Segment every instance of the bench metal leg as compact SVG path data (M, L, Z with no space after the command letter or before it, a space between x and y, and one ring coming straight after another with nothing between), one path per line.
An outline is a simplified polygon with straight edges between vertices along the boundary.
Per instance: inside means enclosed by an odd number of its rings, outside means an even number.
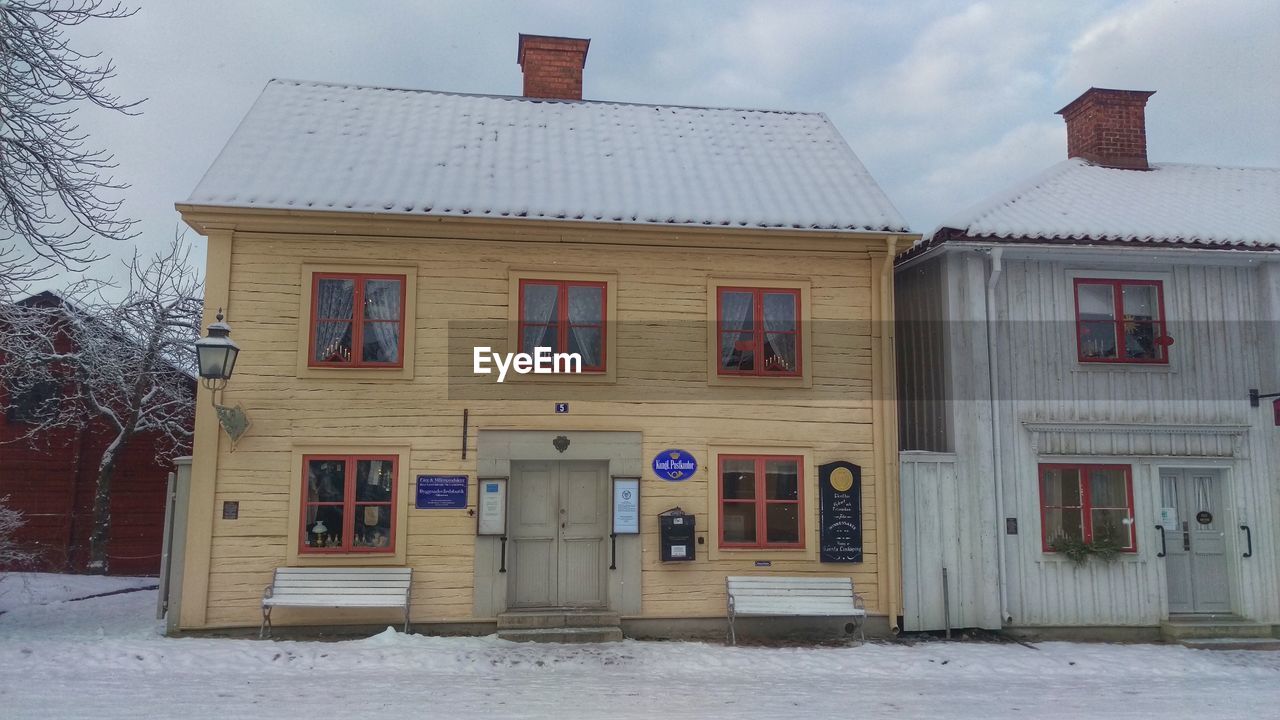
M263 618L262 623L260 626L259 639L263 639L270 636L272 628L270 614L271 616L272 607L268 606L263 606Z

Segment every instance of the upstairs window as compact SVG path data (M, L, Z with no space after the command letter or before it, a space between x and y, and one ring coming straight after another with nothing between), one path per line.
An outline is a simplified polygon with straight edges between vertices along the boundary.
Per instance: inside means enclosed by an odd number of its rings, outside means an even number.
M1043 550L1050 553L1055 541L1076 541L1091 543L1102 540L1113 542L1126 552L1136 551L1136 532L1134 524L1134 500L1129 466L1109 465L1054 465L1040 465L1040 494L1042 514L1042 534Z
M310 367L402 367L405 307L405 276L389 275L315 273L313 277L311 330L309 363Z
M549 348L554 353L576 353L581 355L583 372L604 372L606 368L606 349L607 285L603 282L556 280L521 279L519 287L519 334L520 352L531 354L539 347Z
M53 417L59 411L59 384L53 381L36 381L26 388L14 394L6 410L6 417L9 422L41 423Z
M1154 280L1118 280L1077 278L1075 282L1075 295L1079 362L1139 363L1168 363L1167 348L1170 341L1166 338L1162 283Z
M304 475L302 525L300 529L300 553L310 554L361 553L394 553L397 458L380 456L341 456L309 455L303 457Z
M718 374L724 375L796 377L801 375L800 290L781 288L719 287L717 291Z
M723 455L719 457L720 547L730 549L802 548L804 544L802 511L803 459L798 456L764 455Z

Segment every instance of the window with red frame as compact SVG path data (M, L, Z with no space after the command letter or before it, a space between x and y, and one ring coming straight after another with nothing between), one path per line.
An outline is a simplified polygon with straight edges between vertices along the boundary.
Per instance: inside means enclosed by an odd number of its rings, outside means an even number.
M1082 362L1167 363L1167 340L1165 330L1162 285L1161 281L1139 280L1075 279L1075 290L1078 346L1078 359Z
M300 531L300 553L394 553L394 537L397 467L397 457L308 455L304 457L302 524Z
M797 456L746 456L732 455L719 457L720 548L803 548L803 528L802 505L803 465L802 458Z
M718 374L724 375L773 376L800 376L800 291L795 289L722 287L717 291L718 355Z
M606 368L605 324L606 312L606 282L540 280L520 280L519 336L521 352L532 354L537 347L550 348L551 352L578 353L582 359L582 371L587 372L603 372Z
M1136 533L1134 521L1134 505L1130 467L1110 465L1071 465L1048 464L1040 466L1040 495L1042 514L1042 538L1044 551L1051 552L1056 541L1073 541L1089 543L1111 541L1127 552L1136 551Z
M405 294L405 277L392 275L346 274L317 273L313 276L311 333L309 365L315 367L402 367Z

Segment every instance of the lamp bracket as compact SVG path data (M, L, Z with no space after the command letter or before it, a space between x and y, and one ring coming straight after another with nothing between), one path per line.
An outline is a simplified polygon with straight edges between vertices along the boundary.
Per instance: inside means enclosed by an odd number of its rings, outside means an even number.
M233 407L214 404L214 408L220 425L231 441L231 449L233 453L238 440L245 435L253 423L239 404Z
M1251 407L1259 407L1261 399L1277 397L1280 397L1280 392L1264 394L1260 394L1258 389L1254 388L1249 390L1249 399Z

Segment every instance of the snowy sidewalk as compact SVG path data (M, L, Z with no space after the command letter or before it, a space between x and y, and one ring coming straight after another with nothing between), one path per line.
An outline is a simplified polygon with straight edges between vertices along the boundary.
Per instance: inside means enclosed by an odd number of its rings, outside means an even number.
M851 648L735 648L699 643L628 642L595 646L522 645L489 638L436 638L387 632L369 639L334 643L164 638L154 617L155 590L143 590L69 602L71 598L155 583L152 579L91 578L50 575L0 575L0 709L4 718L181 718L185 720L241 718L662 718L982 718L1219 718L1274 717L1280 704L1280 652L1201 651L1169 646L1048 643L1029 648L1014 644L929 642L913 646L872 644Z

